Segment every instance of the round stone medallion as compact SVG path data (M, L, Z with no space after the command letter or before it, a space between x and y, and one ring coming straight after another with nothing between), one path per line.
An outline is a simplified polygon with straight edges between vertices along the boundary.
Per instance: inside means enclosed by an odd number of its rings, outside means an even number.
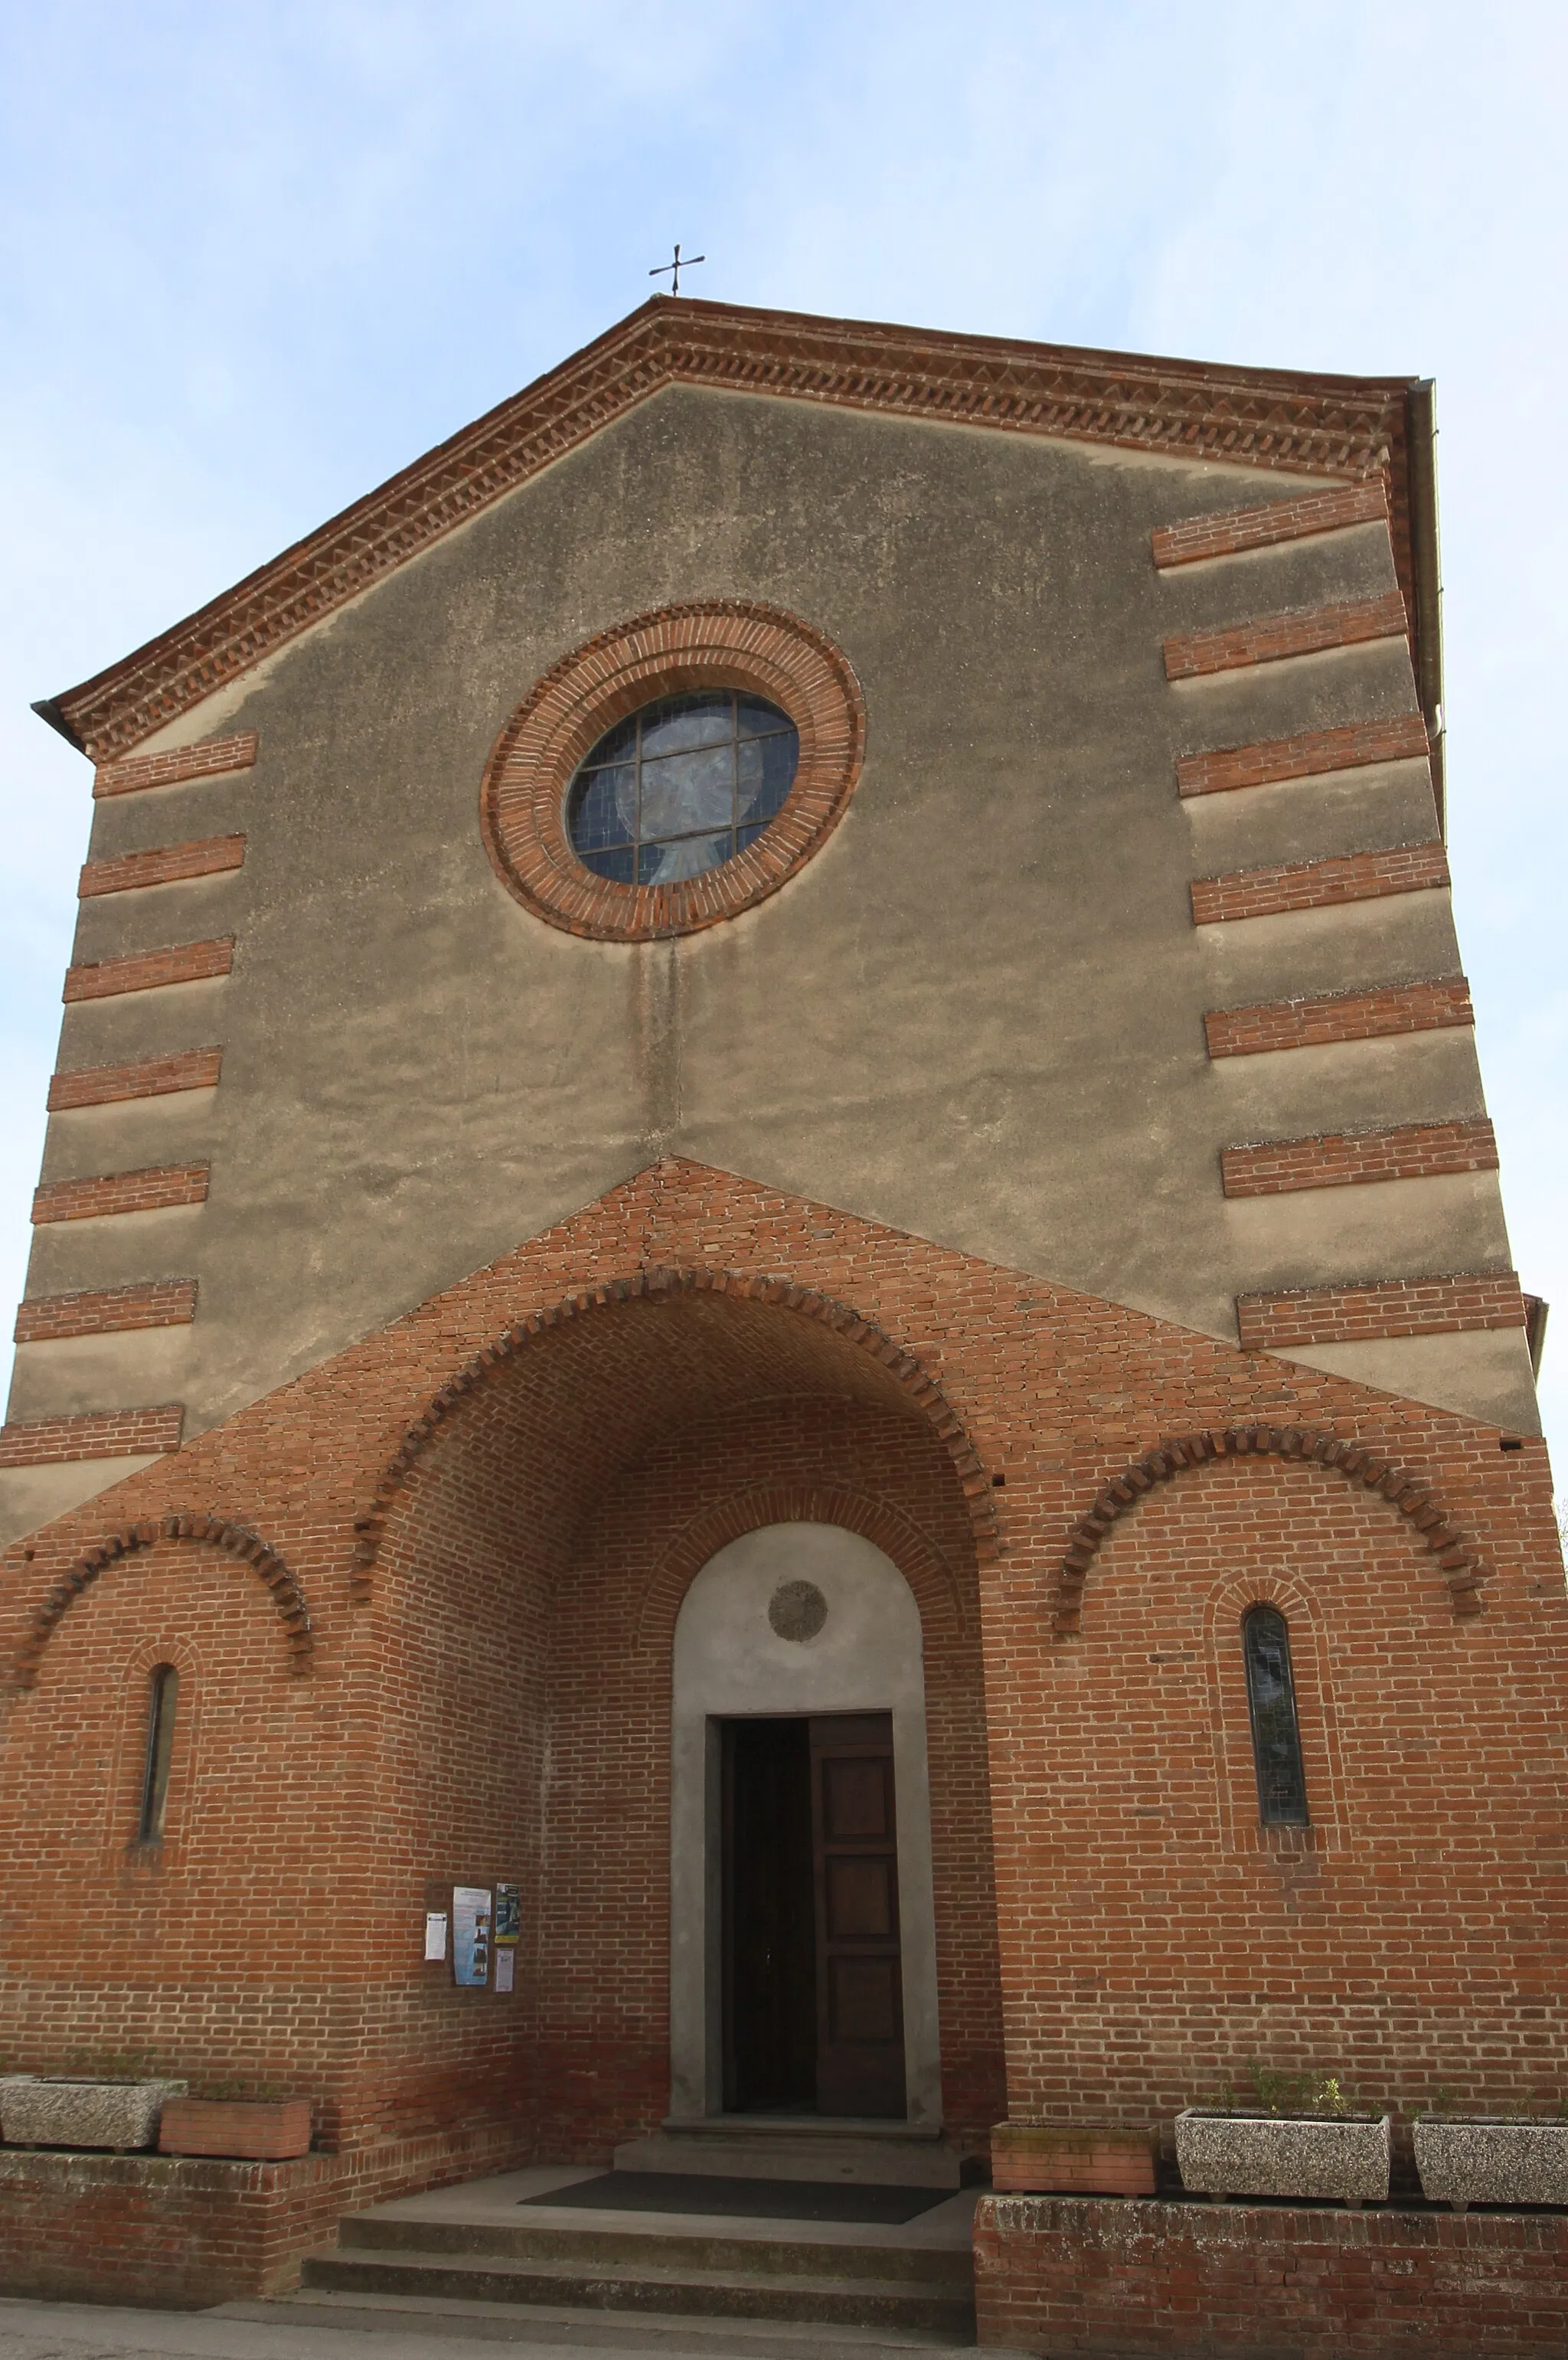
M828 1611L826 1598L816 1585L805 1579L791 1579L779 1583L768 1603L768 1615L771 1629L783 1640L803 1642L815 1636L824 1626Z

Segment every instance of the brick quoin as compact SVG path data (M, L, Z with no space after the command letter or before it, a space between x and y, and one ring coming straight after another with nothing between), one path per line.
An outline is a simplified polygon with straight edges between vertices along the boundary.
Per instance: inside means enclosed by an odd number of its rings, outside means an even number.
M924 1631L944 2120L975 2155L1001 2115L1157 2125L1262 2058L1283 2070L1333 2067L1370 2096L1450 2090L1454 2108L1503 2112L1554 2103L1568 2015L1553 1958L1515 1932L1559 1906L1539 1828L1568 1787L1554 1745L1568 1626L1544 1444L1500 1451L1497 1427L1216 1339L734 1175L674 1159L648 1170L5 1551L0 1663L13 1671L0 1795L0 2046L15 2070L68 2070L115 2047L186 2078L281 2082L311 2097L328 2192L293 2211L295 2179L211 2182L206 2235L233 2240L223 2258L148 2228L143 2158L103 2217L164 2291L278 2284L334 2210L540 2158L596 2161L669 2110L669 1721L674 1628L689 1579L713 1546L758 1522L815 1517L873 1535L909 1581ZM1169 1436L1269 1427L1334 1437L1428 1489L1487 1574L1474 1611L1457 1613L1444 1554L1401 1501L1301 1451L1229 1450L1129 1493L1102 1536L1073 1631L1054 1612L1062 1556L1088 1505ZM1312 1828L1260 1829L1240 1647L1240 1617L1261 1596L1290 1620ZM516 1994L464 1994L420 1961L427 1886L517 1875L525 1897ZM156 1862L132 1857L148 1670L162 1661L181 1671L168 1823ZM273 1597L245 1557L185 1532L191 1510L251 1534L289 1568L315 1639L310 1670L296 1666ZM65 2204L37 2158L7 2158L35 2230ZM212 1928L244 1920L244 1984L213 1978ZM93 1955L94 1980L61 1983L66 1943ZM1395 1659L1400 1680L1364 1685L1346 1667ZM57 2250L82 2271L79 2201ZM1432 1752L1432 1731L1463 1721L1464 1748Z
M245 844L245 835L235 834L91 860L81 868L78 898L90 898L239 869L244 861Z
M1427 759L1430 750L1424 721L1418 712L1392 719L1300 733L1280 738L1181 757L1176 764L1179 792L1182 798L1334 773L1345 770L1412 759Z
M82 1179L57 1181L40 1185L34 1193L31 1218L36 1225L168 1207L196 1206L207 1200L211 1166L203 1162L168 1166L151 1167Z
M1238 1329L1243 1350L1257 1351L1367 1339L1497 1329L1525 1325L1524 1305L1516 1273L1509 1273L1444 1274L1238 1296Z
M0 1467L23 1467L178 1450L185 1415L182 1404L164 1404L158 1407L72 1414L40 1420L14 1422L0 1427Z
M1498 1156L1492 1123L1486 1120L1404 1126L1383 1131L1323 1134L1313 1137L1234 1146L1221 1151L1222 1186L1226 1196L1243 1197L1497 1169Z
M246 770L255 764L258 742L256 732L245 732L163 752L135 756L97 766L94 775L93 796L98 799Z
M1151 549L1154 565L1161 570L1274 545L1362 523L1388 520L1388 508L1384 484L1380 478L1251 508L1199 516L1151 532Z
M1169 637L1162 642L1166 676L1173 682L1405 635L1408 628L1403 599L1397 590L1374 598L1343 602L1320 608L1289 611L1243 623Z
M24 1300L18 1310L14 1334L16 1343L33 1343L73 1337L187 1324L195 1317L196 1282L192 1280L154 1282L93 1291L80 1291Z
M212 1046L115 1065L56 1072L50 1078L47 1105L50 1112L215 1087L221 1078L223 1048Z
M1195 881L1191 888L1193 923L1203 924L1329 906L1450 885L1450 879L1444 846L1436 842L1326 858L1310 863L1269 866Z
M73 965L67 971L62 998L68 1003L121 995L178 983L223 977L232 972L234 937L223 937L112 957L100 962Z
M1466 978L1452 978L1379 987L1368 990L1210 1011L1203 1017L1209 1056L1215 1058L1472 1025L1475 1019Z

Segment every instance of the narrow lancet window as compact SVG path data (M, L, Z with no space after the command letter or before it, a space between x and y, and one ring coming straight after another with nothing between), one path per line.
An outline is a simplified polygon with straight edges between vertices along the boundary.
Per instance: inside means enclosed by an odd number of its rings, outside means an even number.
M146 1757L142 1791L138 1841L146 1844L157 1844L162 1840L180 1675L172 1665L164 1664L154 1667L150 1677Z
M1307 1825L1308 1816L1297 1710L1292 1680L1288 1629L1285 1619L1274 1607L1259 1604L1247 1611L1242 1628L1260 1819L1266 1824Z

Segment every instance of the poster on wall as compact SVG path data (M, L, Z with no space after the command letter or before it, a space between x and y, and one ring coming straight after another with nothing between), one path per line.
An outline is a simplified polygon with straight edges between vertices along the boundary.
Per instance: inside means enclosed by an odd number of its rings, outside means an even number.
M508 1994L514 1990L514 1973L517 1952L513 1948L498 1949L495 1955L495 1989L497 1994Z
M495 1888L495 1940L498 1950L505 1947L517 1945L520 1939L520 1888L517 1883L499 1882Z
M484 1988L487 1985L492 1936L493 1896L490 1888L457 1886L452 1891L452 1969L454 1984L465 1988Z
M424 1959L426 1962L445 1962L448 1925L448 1913L444 1911L428 1911L425 1915Z

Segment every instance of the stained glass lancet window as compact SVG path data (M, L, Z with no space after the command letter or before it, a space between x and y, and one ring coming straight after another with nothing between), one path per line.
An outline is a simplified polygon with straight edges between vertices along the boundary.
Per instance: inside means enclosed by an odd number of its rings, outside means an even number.
M155 1667L150 1676L146 1753L137 1841L146 1844L159 1844L163 1832L179 1681L178 1670L165 1663Z
M624 884L649 886L697 876L726 860L753 842L781 807L796 775L800 743L795 727L780 709L743 691L721 690L669 696L624 719L600 738L579 766L567 791L565 815L568 836L579 859L596 874Z
M1284 1617L1272 1606L1258 1604L1249 1609L1243 1621L1243 1639L1260 1819L1266 1824L1307 1825L1308 1813L1297 1710L1292 1678L1288 1629Z

